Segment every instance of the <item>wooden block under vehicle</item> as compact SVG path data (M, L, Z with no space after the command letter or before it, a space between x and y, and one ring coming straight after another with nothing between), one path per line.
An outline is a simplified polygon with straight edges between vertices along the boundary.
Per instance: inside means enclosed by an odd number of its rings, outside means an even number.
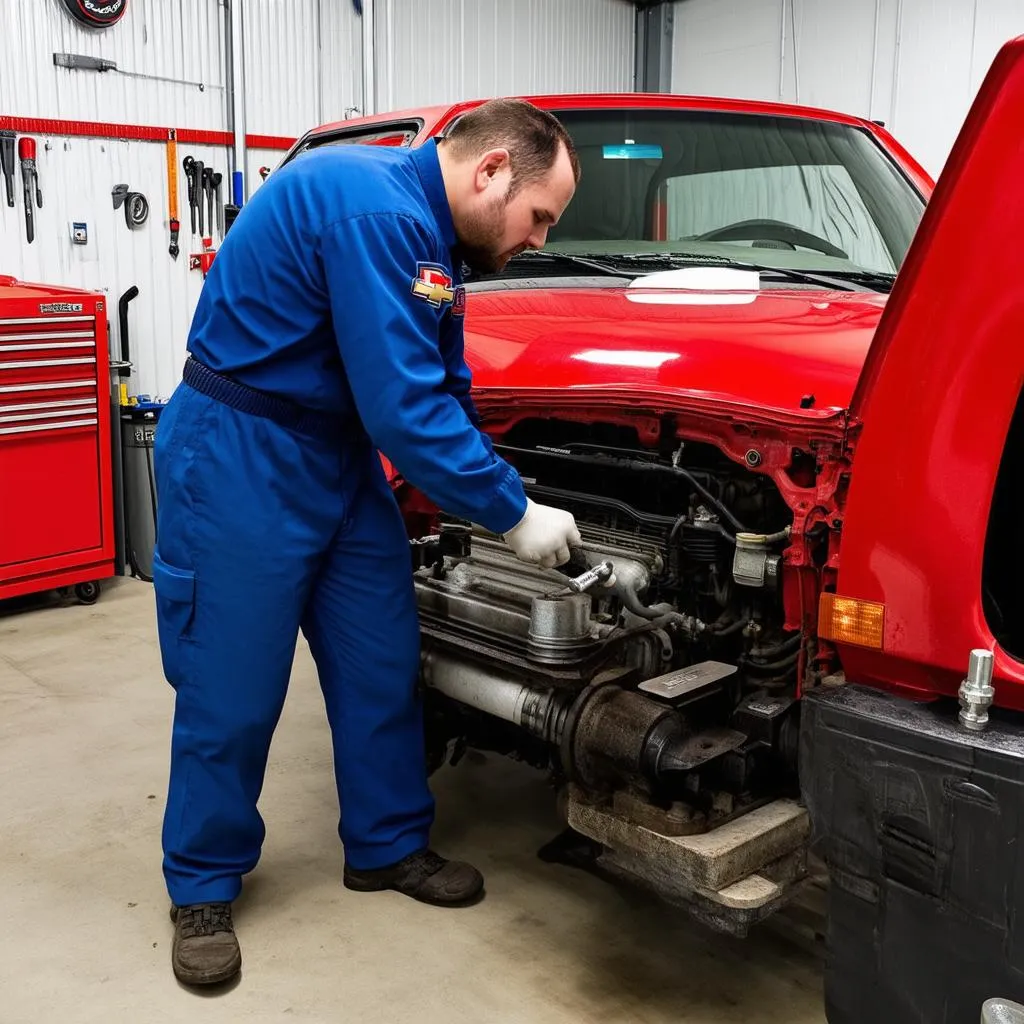
M619 817L604 809L584 803L570 795L568 802L568 824L577 831L623 855L637 865L643 864L645 873L671 887L699 890L726 906L755 905L775 899L780 893L780 884L758 874L781 859L802 849L809 835L809 820L806 810L793 800L780 799L749 812L736 819L702 834L685 836L665 836Z

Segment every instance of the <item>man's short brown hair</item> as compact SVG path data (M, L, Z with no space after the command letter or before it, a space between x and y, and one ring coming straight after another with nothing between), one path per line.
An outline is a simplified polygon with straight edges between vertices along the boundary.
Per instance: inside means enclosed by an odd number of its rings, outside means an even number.
M576 182L580 177L580 164L572 139L560 121L552 114L525 101L516 99L496 99L484 103L460 117L446 133L442 144L450 150L456 159L468 159L492 149L503 148L509 152L512 176L509 198L522 187L542 177L554 166L561 145L565 146Z

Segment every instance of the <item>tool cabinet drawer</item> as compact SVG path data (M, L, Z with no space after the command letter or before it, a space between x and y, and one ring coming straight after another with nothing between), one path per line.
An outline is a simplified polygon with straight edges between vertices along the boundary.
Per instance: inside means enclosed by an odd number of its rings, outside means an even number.
M50 290L0 279L0 590L34 578L55 581L61 571L74 572L103 563L112 547L112 511L107 337L103 295ZM97 576L110 575L104 568Z

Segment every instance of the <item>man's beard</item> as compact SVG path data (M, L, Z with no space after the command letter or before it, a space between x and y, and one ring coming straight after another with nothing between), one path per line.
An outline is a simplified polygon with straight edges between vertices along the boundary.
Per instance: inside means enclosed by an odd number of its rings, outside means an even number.
M499 272L507 261L507 254L500 250L500 240L504 230L504 210L507 204L506 199L500 199L486 209L472 214L463 225L459 237L459 254L474 273L489 274Z

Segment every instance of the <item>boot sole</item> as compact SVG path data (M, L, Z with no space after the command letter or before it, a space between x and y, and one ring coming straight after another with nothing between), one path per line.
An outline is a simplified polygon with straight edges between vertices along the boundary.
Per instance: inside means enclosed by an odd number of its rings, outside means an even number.
M434 897L408 892L396 886L390 884L344 876L343 881L344 887L352 891L363 893L394 891L420 902L433 906L458 908L472 905L478 902L484 896L484 887L464 896L451 898Z
M181 966L172 958L172 970L177 980L184 984L194 986L201 986L219 984L231 979L240 972L242 964L240 948L234 959L227 965L219 970L207 972L190 972ZM176 925L179 908L172 904L169 910L170 921Z
M241 966L241 955L239 954L229 965L216 971L202 972L191 972L172 962L173 972L178 981L184 984L194 986L202 986L222 983L229 980L239 973Z

